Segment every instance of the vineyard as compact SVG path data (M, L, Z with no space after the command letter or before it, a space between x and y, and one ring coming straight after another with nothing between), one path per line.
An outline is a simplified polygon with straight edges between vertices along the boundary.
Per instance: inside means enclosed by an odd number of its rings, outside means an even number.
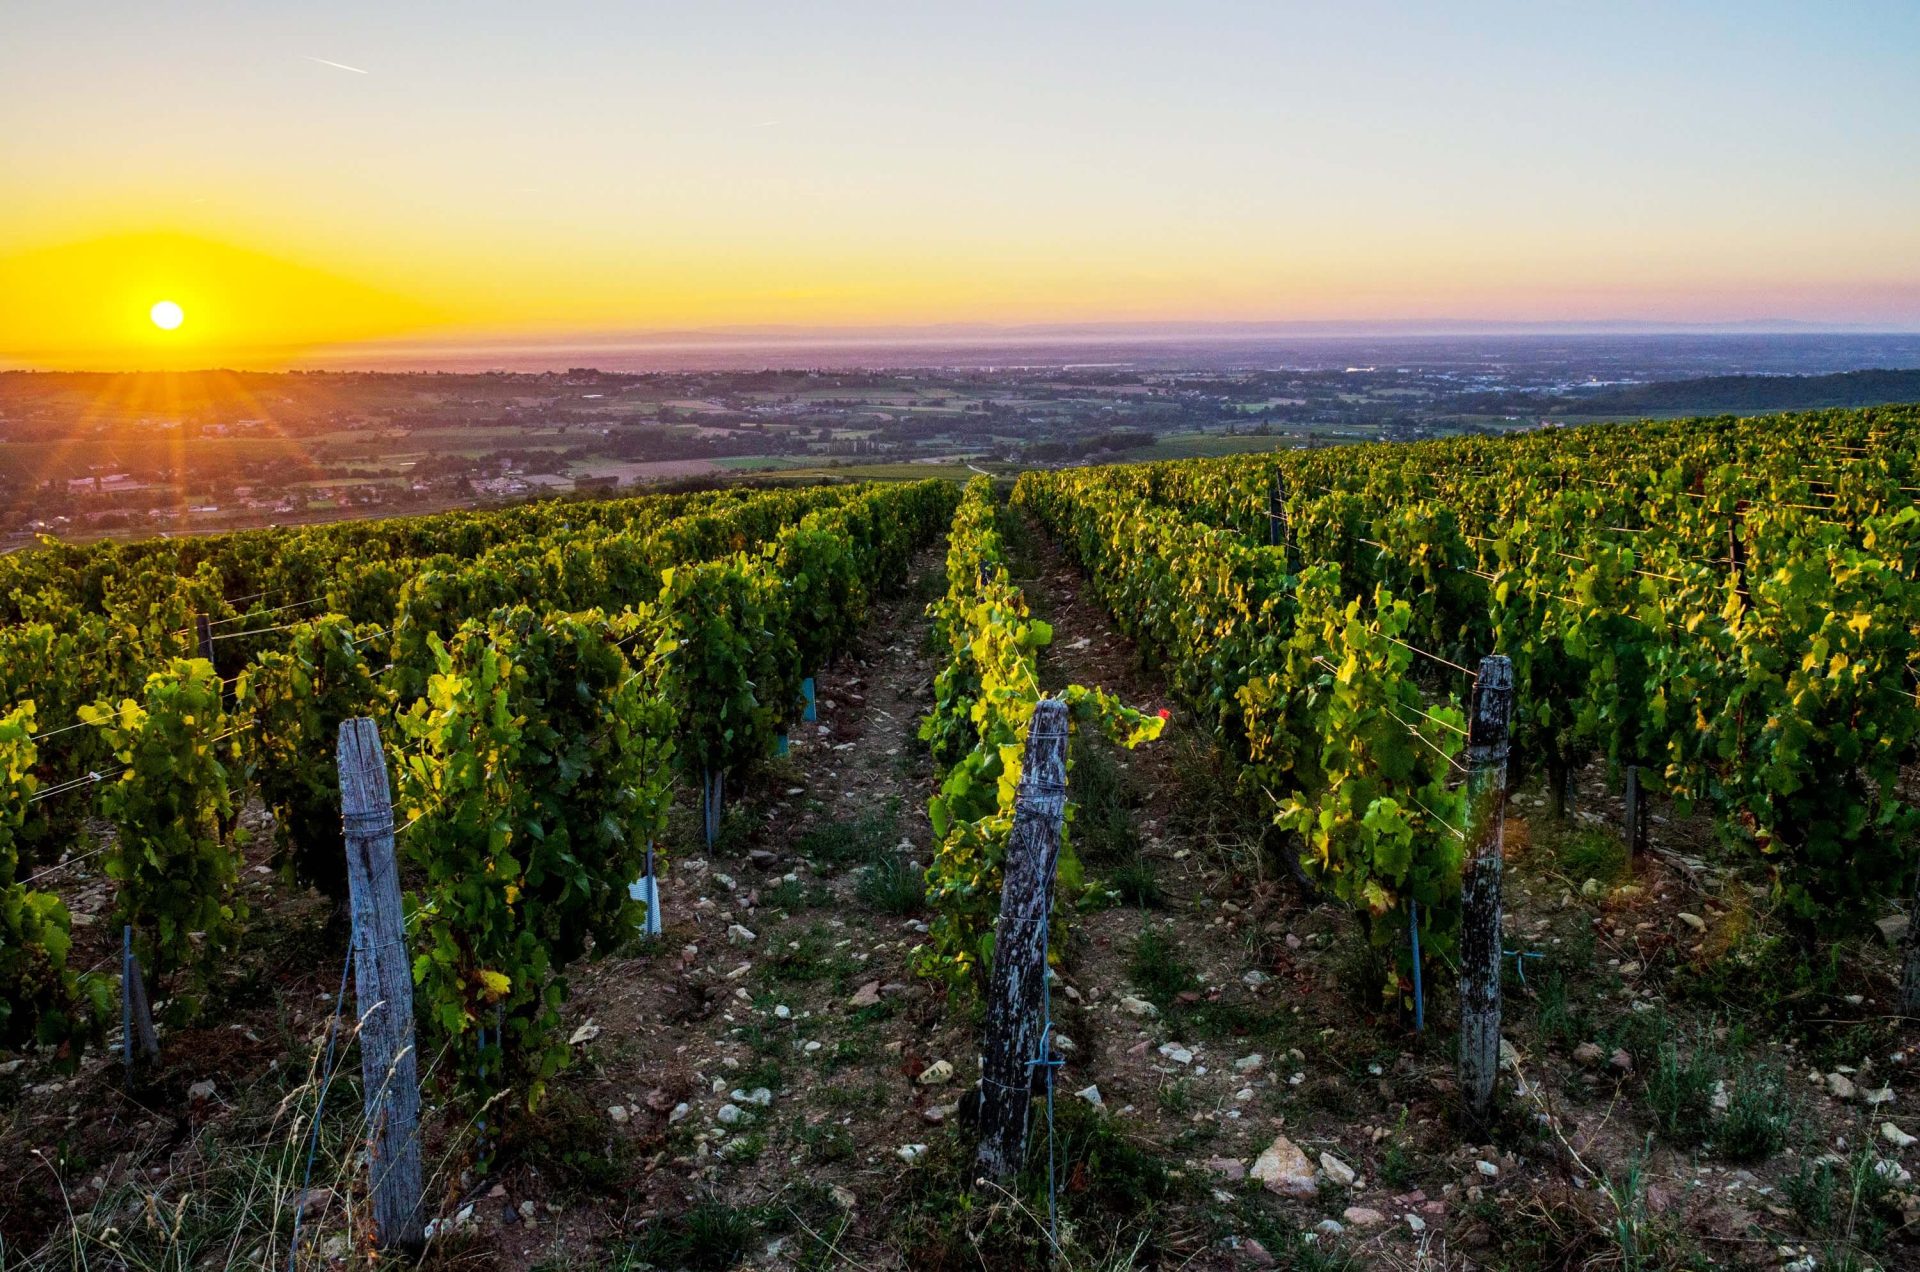
M1896 1267L1913 1257L1920 1203L1901 1158L1920 1140L1904 1021L1920 1012L1920 934L1903 935L1920 875L1920 409L1898 407L1752 419L1690 420L1025 473L1009 493L987 480L723 491L18 553L0 558L0 1039L0 1159L28 1182L0 1208L0 1267L333 1267L404 1254L470 1267Z

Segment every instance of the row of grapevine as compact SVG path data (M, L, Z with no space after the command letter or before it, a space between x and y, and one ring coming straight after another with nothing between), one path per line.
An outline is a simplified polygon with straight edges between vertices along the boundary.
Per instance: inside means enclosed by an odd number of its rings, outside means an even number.
M1364 599L1346 597L1339 567L1323 566L1292 576L1281 553L1247 544L1236 535L1194 522L1126 490L1114 470L1023 475L1014 499L1034 511L1089 574L1092 588L1239 765L1249 785L1270 794L1279 823L1298 837L1300 862L1311 883L1354 908L1383 961L1397 965L1382 991L1395 1000L1413 992L1410 929L1427 958L1447 956L1457 928L1467 801L1456 785L1466 718L1453 696L1432 703L1412 675L1414 607L1383 586Z
M1038 652L1052 641L1051 626L1032 617L1021 589L1011 580L999 527L1002 508L989 478L977 477L967 486L953 521L947 558L948 593L932 607L938 640L945 646L948 659L935 678L935 705L919 731L944 775L929 810L937 847L927 875L929 903L935 913L927 944L917 954L919 970L963 990L981 990L992 961L993 933L1027 730L1042 693L1036 662ZM1160 736L1166 720L1126 707L1099 689L1073 685L1063 692L1074 717L1129 749ZM1069 897L1081 890L1081 870L1070 844L1071 803L1058 863L1058 883Z
M1561 801L1571 772L1594 754L1673 796L1683 810L1699 807L1773 864L1777 897L1802 924L1846 927L1872 917L1870 902L1906 889L1917 818L1897 787L1920 742L1914 663L1920 652L1920 423L1911 407L1746 420L1617 426L1532 434L1501 443L1475 439L1147 467L1125 475L1129 489L1262 544L1279 524L1304 562L1338 562L1350 596L1382 583L1423 597L1413 638L1456 659L1491 648L1512 656L1517 677L1519 757L1538 757ZM1269 520L1276 480L1286 497Z
M418 697L431 666L427 637L447 638L464 619L533 596L548 608L618 610L655 598L667 567L752 549L807 515L845 502L854 487L823 487L735 496L661 497L596 504L541 504L497 513L506 527L523 527L524 537L502 539L481 513L444 514L454 524L436 531L442 516L395 521L384 536L334 526L219 536L235 561L233 581L203 555L190 575L175 574L188 551L207 551L200 539L139 556L142 544L25 553L13 569L36 579L28 620L0 628L0 704L34 699L40 731L35 773L45 787L115 764L103 734L78 725L81 706L141 693L148 676L182 659L210 657L227 683L265 654L282 653L299 662L314 655L295 648L322 614L360 625L402 671L397 691ZM26 826L21 853L29 861L52 862L79 842L78 802L63 802ZM468 557L442 551L423 557L387 554L415 543L473 551ZM248 588L256 597L244 612L224 599L230 587ZM207 640L200 639L194 616L208 616ZM60 572L63 560L82 558L71 577Z
M769 753L776 733L799 712L799 679L844 646L872 596L903 581L912 553L940 533L954 503L950 484L928 483L844 492L802 513L754 551L664 565L650 597L578 610L552 604L543 578L434 611L431 631L409 638L410 615L382 629L330 614L291 625L281 648L259 652L237 675L231 700L205 660L177 659L151 673L136 696L84 706L81 717L125 769L101 785L100 807L117 830L105 849L122 919L136 925L143 962L174 979L176 1009L191 1011L195 985L242 933L235 809L255 791L270 810L283 859L305 881L340 888L338 777L327 760L341 720L364 715L391 723L403 826L399 842L411 897L423 1020L450 1041L489 1031L469 1063L448 1070L483 1099L511 1085L532 1100L565 1052L552 1041L565 963L633 922L627 887L662 823L673 778L727 770ZM58 1032L59 1013L94 989L64 972L64 912L37 934L14 925L0 951L0 970L44 965L66 981L62 1001L35 1000L9 983L10 1031ZM19 777L1 811L8 836L51 805L33 788L32 706L23 704L0 735Z

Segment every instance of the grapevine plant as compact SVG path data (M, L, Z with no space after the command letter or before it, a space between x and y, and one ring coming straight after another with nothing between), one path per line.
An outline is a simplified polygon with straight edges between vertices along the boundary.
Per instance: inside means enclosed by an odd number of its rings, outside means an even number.
M994 920L998 912L1007 841L1011 832L1028 726L1042 693L1035 665L1036 652L1051 641L1051 627L1031 617L1024 597L1006 573L997 526L998 508L989 479L977 478L968 486L954 520L948 558L949 593L933 607L937 627L949 649L949 661L936 678L936 705L919 732L947 771L928 809L937 846L927 875L928 903L935 913L927 943L916 951L916 969L963 993L983 990L992 961ZM1126 707L1101 690L1075 685L1064 690L1071 719L1082 728L1095 728L1128 750L1160 736L1166 720ZM1069 802L1057 866L1057 888L1071 898L1084 884L1071 843L1072 806Z
M521 606L463 626L450 644L430 637L438 664L424 697L399 717L403 750L396 797L404 858L418 882L407 901L416 934L417 1012L464 1057L447 1068L453 1082L478 1108L511 1092L512 1106L532 1110L569 1055L559 1017L566 992L564 969L595 941L602 950L618 943L640 920L626 887L643 869L647 843L663 826L669 787L672 722L655 686L627 660L610 623L597 613L540 616Z
M239 852L246 833L235 825L232 782L240 751L222 701L222 685L211 664L202 659L178 659L149 676L141 697L81 707L81 720L97 728L125 771L106 785L100 803L115 832L106 856L106 873L118 883L118 918L136 929L138 953L157 978L184 969L198 986L238 940L247 909L237 893ZM181 995L180 1006L190 1014L197 1007L191 995Z

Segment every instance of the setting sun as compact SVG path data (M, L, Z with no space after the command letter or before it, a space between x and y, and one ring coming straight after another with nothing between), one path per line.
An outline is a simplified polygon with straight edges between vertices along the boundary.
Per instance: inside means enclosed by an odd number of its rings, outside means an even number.
M180 305L170 300L163 300L153 304L149 315L153 324L163 330L171 331L179 328L184 320L184 311Z

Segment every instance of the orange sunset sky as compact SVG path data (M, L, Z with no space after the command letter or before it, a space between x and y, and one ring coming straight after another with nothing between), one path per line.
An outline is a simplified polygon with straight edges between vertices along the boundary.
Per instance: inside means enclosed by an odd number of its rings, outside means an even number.
M9 15L0 80L0 367L277 366L324 360L389 341L792 325L1404 319L1734 321L1771 319L1920 328L1920 7L1903 5L1373 4L1004 5L282 4L37 6ZM157 301L179 304L184 321L166 331L149 316Z

